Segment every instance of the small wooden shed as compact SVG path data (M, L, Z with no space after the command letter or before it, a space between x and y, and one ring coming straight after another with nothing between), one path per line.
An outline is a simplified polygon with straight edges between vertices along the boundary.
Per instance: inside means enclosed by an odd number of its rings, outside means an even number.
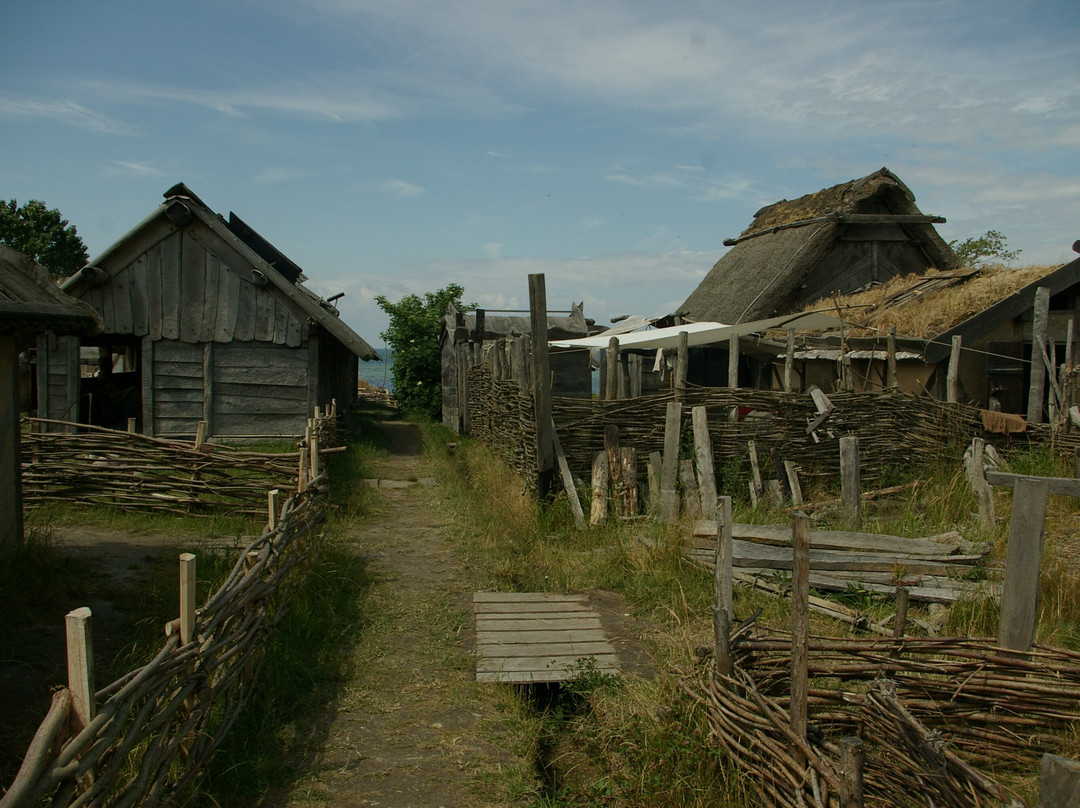
M369 344L340 319L337 308L304 286L302 270L232 213L227 220L209 208L182 183L166 191L164 204L64 284L62 289L100 312L105 332L88 340L50 334L40 340L38 355L38 409L41 416L121 428L133 417L141 433L162 436L192 436L204 420L211 436L226 437L294 436L301 433L314 408L336 401L342 409L357 399L357 361L379 358Z
M64 294L51 279L47 270L24 255L4 245L0 245L0 557L22 541L19 384L18 377L20 351L33 343L36 335L47 330L61 334L88 335L101 331L102 319L88 306Z

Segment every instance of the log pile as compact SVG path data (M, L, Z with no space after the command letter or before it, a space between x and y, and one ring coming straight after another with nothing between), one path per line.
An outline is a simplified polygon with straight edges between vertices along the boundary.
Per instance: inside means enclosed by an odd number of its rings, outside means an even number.
M1022 804L976 767L1002 772L1030 770L1045 752L1060 753L1070 730L1080 719L1080 653L1040 646L1025 654L1005 651L989 639L955 638L811 638L809 652L808 742L792 733L788 711L792 647L791 634L772 631L731 639L735 668L729 677L711 671L701 689L714 737L752 776L763 804L776 806L837 805L844 781L838 761L840 738L859 736L866 747L864 785L866 805L1004 806Z
M0 802L2 808L24 808L50 797L52 806L105 806L175 804L194 789L204 766L234 722L251 688L269 632L287 611L289 593L317 553L319 529L325 518L326 475L311 480L303 491L284 502L272 527L243 551L225 582L196 613L192 642L182 644L179 619L166 626L167 639L155 658L95 693L96 714L86 727L66 733L72 714L70 690L57 690L50 713L35 735L21 769Z
M154 511L182 514L228 513L260 516L264 513L267 488L297 489L298 452L270 453L244 451L230 446L158 438L116 430L29 418L29 428L22 433L22 496L26 506L63 502L84 505L105 505L125 510ZM46 431L42 427L45 423L80 430L68 432Z

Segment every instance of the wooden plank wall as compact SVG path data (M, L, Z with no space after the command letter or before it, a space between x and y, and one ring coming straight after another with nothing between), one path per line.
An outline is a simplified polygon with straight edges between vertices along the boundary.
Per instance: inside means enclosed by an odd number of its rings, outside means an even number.
M107 334L130 334L187 343L259 340L296 348L308 340L308 321L265 282L261 283L239 256L225 255L224 245L213 245L212 234L196 232L192 227L172 233L152 245L115 274L107 286L88 289L81 298L102 314Z
M214 393L213 434L229 436L282 434L286 435L301 434L311 413L308 404L309 353L306 347L290 348L257 342L235 343L215 345L213 389Z
M189 344L173 339L163 339L155 343L153 358L153 394L154 435L194 435L204 415L204 358L202 346Z

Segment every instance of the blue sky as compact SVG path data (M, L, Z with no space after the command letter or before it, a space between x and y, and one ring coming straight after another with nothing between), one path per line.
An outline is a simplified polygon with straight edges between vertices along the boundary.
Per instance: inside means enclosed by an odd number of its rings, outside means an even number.
M549 306L559 310L578 300L599 324L623 313L662 315L680 304L760 207L889 167L912 189L923 212L946 216L939 230L947 240L1001 230L1023 263L1065 263L1080 232L1080 17L1071 3L987 0L862 2L558 0L530 3L495 0L193 0L184 3L9 1L0 5L0 199L41 199L73 222L94 256L148 215L173 183L184 180L214 211L234 211L305 269L311 287L326 296L343 291L342 317L374 345L387 320L372 299L432 291L454 281L465 286L465 298L490 309L527 308L527 274L545 272Z

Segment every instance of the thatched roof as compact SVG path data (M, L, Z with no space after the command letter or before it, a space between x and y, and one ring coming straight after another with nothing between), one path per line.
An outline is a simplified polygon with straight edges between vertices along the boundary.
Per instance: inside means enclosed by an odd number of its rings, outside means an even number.
M547 319L548 340L569 339L587 336L590 332L593 321L583 317L583 303L571 303L569 316L554 316L549 313ZM509 316L485 312L483 323L483 340L489 340L531 334L531 320L529 316ZM465 341L476 338L476 321L477 317L475 312L461 313L462 321L458 323L459 311L451 304L443 318L443 328L440 338L440 342L449 339L453 342Z
M830 277L810 277L821 271L844 274L843 258L837 267L829 266L827 260L842 238L865 226L901 228L905 238L887 242L908 253L903 260L917 263L920 271L931 267L952 268L956 262L954 254L932 226L943 218L923 215L916 206L912 192L886 167L875 173L792 200L783 200L758 211L749 227L738 238L725 241L732 248L716 264L679 309L679 314L691 321L710 320L733 324L800 310L808 287L829 285Z
M0 244L0 334L9 335L49 331L64 334L92 335L101 331L102 319L90 306L63 293L51 278L47 270L22 253Z

